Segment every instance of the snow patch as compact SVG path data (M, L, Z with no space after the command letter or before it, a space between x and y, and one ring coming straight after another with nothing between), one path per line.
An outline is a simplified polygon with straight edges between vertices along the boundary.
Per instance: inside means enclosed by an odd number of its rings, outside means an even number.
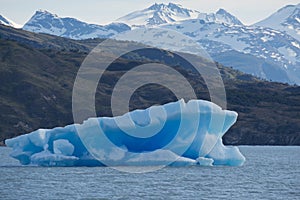
M296 59L297 53L290 48L288 47L282 47L278 48L278 50L284 57L286 59L291 63L294 64L296 63Z

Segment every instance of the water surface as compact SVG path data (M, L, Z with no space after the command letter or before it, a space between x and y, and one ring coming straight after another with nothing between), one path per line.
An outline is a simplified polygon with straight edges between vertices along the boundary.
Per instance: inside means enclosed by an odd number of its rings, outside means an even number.
M228 199L300 199L300 147L260 146L241 146L240 149L247 159L243 167L228 167L224 166L212 167L167 167L151 173L133 174L121 172L110 168L100 167L46 167L20 166L17 161L9 157L10 149L5 147L0 147L0 171L1 175L0 190L0 199L165 199Z

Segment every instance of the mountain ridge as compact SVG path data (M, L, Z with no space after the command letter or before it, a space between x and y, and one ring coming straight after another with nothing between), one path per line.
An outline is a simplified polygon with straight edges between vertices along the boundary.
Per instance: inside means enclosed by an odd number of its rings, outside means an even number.
M121 23L112 23L104 26L93 24L89 24L78 20L74 18L68 17L61 18L56 15L44 10L40 10L35 12L35 14L30 18L28 22L24 24L23 29L29 31L39 33L45 33L73 39L77 39L100 38L107 38L124 31L127 31L131 29L128 25Z
M117 21L123 22L132 26L149 26L158 25L182 21L192 19L201 19L207 22L211 22L224 23L230 25L243 25L241 21L231 14L225 10L221 8L215 13L201 13L200 11L188 9L183 7L179 4L170 3L168 4L162 4L164 3L158 4L156 3L145 9L132 12L116 20Z
M170 23L181 20L186 19L195 18L198 16L199 12L194 10L183 8L181 5L172 3L166 4L162 4L164 3L158 4L156 3L145 9L132 12L122 17L117 19L116 21L118 21L126 23L132 26L154 25L164 24L165 23Z
M280 9L265 19L258 22L254 25L268 27L278 30L283 31L300 41L300 3L296 5L288 5Z
M288 34L284 31L277 30L270 28L259 26L245 26L234 16L223 9L219 9L216 13L212 13L208 14L193 10L184 8L177 4L168 3L170 4L154 4L143 10L133 12L123 17L123 21L130 21L131 27L123 23L119 24L112 24L104 26L84 23L73 18L61 18L48 12L43 15L43 13L38 13L36 17L25 24L24 29L35 32L41 32L74 39L103 38L110 38L138 27L156 27L165 28L177 31L190 37L202 46L215 59L220 58L219 54L226 54L231 56L226 59L232 61L232 67L242 71L268 80L284 82L291 84L300 84L300 42ZM241 59L241 53L249 57L243 65L239 63L235 62L234 58ZM257 60L265 60L261 68L256 68L251 65ZM224 57L217 61L224 62ZM278 72L281 72L282 76L278 76ZM231 52L236 52L235 56ZM137 20L138 24L134 25Z

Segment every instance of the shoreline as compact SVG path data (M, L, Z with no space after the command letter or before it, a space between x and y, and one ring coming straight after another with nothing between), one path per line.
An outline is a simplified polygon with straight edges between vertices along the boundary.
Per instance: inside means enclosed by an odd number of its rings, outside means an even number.
M271 144L273 145L267 144L258 144L260 145L256 144L226 144L225 146L248 146L252 147L257 146L257 147L264 146L272 146L285 147L289 147L300 146L300 145L294 144L296 145L290 144L286 145L278 144ZM0 147L7 147L4 142L5 141L0 141Z

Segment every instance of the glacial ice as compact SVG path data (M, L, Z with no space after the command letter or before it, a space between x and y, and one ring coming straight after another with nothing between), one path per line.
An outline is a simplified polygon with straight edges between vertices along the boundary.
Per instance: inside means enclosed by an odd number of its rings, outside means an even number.
M21 164L25 165L54 166L154 166L159 165L180 166L201 165L205 166L220 165L240 166L244 163L245 159L237 147L228 146L224 146L222 142L222 137L227 131L237 120L237 112L225 110L212 102L201 100L191 100L186 103L182 100L179 101L159 106L153 106L144 110L136 110L117 117L111 117L89 118L81 124L76 124L50 129L39 129L33 132L10 139L5 140L6 145L13 149L11 156L19 160Z

